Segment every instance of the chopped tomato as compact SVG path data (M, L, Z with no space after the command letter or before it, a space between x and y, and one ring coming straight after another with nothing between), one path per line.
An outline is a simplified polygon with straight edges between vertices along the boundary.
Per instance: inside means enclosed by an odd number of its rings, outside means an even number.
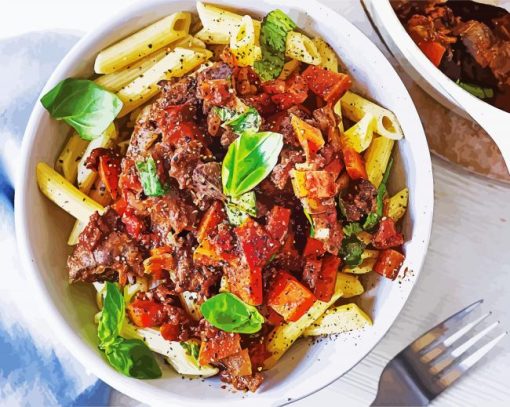
M340 158L335 156L325 167L324 170L329 172L332 173L335 180L337 179L344 167L343 163L340 159Z
M231 265L225 267L229 287L229 291L236 295L247 303L254 306L261 305L263 301L263 292L262 271L262 267L249 267L242 263L233 261Z
M338 127L334 126L335 127L330 127L328 128L328 132L327 134L329 143L332 147L335 152L337 152L341 151L341 136Z
M309 65L302 74L310 90L317 95L323 98L327 103L335 104L342 95L349 89L352 84L350 77L346 74L333 72L319 66Z
M173 248L170 246L162 246L160 247L154 248L150 250L151 257L152 256L156 256L164 254L169 254L173 252Z
M198 230L197 235L197 239L199 243L215 229L224 220L225 216L222 203L219 201L214 201L212 205L208 209L202 218Z
M280 271L272 285L268 297L267 304L287 321L296 321L304 315L310 308L316 300L315 296L302 284L293 276L286 272Z
M380 249L387 249L395 247L400 246L404 243L404 239L403 235L396 230L396 226L394 220L388 217L384 217L380 222L377 230L373 237L372 243L375 248Z
M117 199L119 194L118 189L119 179L121 171L121 161L119 157L106 154L100 156L99 161L98 171L99 175L107 190L110 194L113 200Z
M381 275L385 277L393 280L397 277L399 270L405 259L404 255L397 251L392 249L388 249L380 252L376 263L374 267L374 271Z
M322 256L325 252L325 250L324 243L321 241L311 237L307 237L307 241L304 249L303 256L307 257L312 256L317 257Z
M286 82L283 80L279 79L275 79L275 80L268 81L264 83L263 83L262 87L265 92L271 95L274 95L284 93L286 89Z
M168 323L164 323L160 328L160 332L162 337L166 340L173 341L178 341L181 327L177 324Z
M335 180L334 174L328 171L305 171L305 186L308 193L307 196L314 198L321 199L334 197L336 193L336 189Z
M241 351L240 340L240 335L236 333L230 333L218 330L216 336L206 341L202 341L198 358L199 364L203 366L212 362L217 362L227 357L235 354Z
M162 254L154 255L144 260L143 264L145 273L152 275L155 280L159 280L165 277L164 271L169 271L175 268L175 260L172 255L167 253L168 254Z
M138 239L144 230L145 229L145 225L143 221L131 212L132 211L127 210L123 214L121 219L125 227L128 234L136 239Z
M271 237L281 243L285 241L289 228L290 221L291 211L290 209L275 205L268 214L266 218L266 229Z
M266 321L267 322L273 326L279 326L284 321L283 317L271 308L267 307L267 315L265 315Z
M273 81L278 83L278 85L272 85L270 90L274 91L279 90L280 92L272 95L271 100L277 105L280 110L286 110L295 105L303 103L308 97L308 88L304 79L299 74L294 74L285 81L285 85L283 90L281 89L280 80Z
M127 306L127 312L132 322L139 327L150 327L159 326L163 323L167 316L164 311L164 307L162 304L149 300L144 300L136 299Z
M122 216L125 212L127 208L127 203L125 199L123 198L121 198L111 205L112 207L119 216Z
M346 170L349 176L352 180L363 179L367 179L368 177L366 171L365 164L362 156L351 147L347 146L343 146L342 151Z
M234 229L239 241L247 263L251 270L258 267L262 267L266 265L271 257L278 251L280 244L273 238L269 234L263 227L252 219L248 218L244 223Z
M276 109L276 107L272 100L270 95L266 93L260 93L260 94L243 98L243 102L249 106L254 108L263 116L272 115Z
M228 262L233 259L233 255L229 253L221 251L219 247L213 244L210 239L204 239L195 250L193 253L193 261L198 264L212 266L220 266L222 262Z
M291 115L291 123L294 131L305 153L306 159L308 162L314 159L318 151L325 143L324 139L320 130L312 126L306 122L295 115Z
M320 271L315 280L315 286L313 292L316 297L320 300L326 302L330 300L334 292L338 272L341 264L341 260L339 257L332 255L326 255L322 261L322 266Z
M433 64L437 67L440 65L441 61L446 50L446 48L438 42L432 41L422 41L417 44L422 51Z
M227 357L222 360L222 364L224 364L228 370L231 375L236 376L247 376L252 374L252 365L248 349L244 349L239 352L233 355Z

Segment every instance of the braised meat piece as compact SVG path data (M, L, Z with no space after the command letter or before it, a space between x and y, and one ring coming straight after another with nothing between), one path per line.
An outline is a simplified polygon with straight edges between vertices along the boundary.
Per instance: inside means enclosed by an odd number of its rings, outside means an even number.
M260 372L256 372L251 375L239 376L232 375L229 370L222 370L220 373L220 378L222 382L229 383L236 389L242 391L248 391L255 392L260 386L264 380L264 376Z
M196 101L195 92L196 94L197 80L191 76L187 76L177 81L173 80L163 80L158 83L161 89L162 95L159 101L159 106L164 109L164 108L175 105L179 105L187 103L195 103Z
M201 153L203 146L198 140L188 140L182 137L179 141L175 149L170 158L170 168L169 175L177 180L180 189L185 189L189 187L193 184L192 176L195 169L201 161Z
M143 276L143 261L146 256L144 251L125 231L120 218L113 209L108 209L102 216L96 213L92 215L88 224L79 237L79 241L72 254L68 259L69 277L71 282L118 281L130 275Z
M286 186L290 178L290 171L295 168L295 164L304 162L305 159L303 154L301 151L288 148L283 148L280 157L280 161L274 168L271 174L271 180L278 189L283 190Z
M375 211L376 205L377 189L367 180L362 179L358 181L352 182L346 194L341 199L343 206L345 209L345 214L348 221L352 222L352 221L356 222L369 213Z
M224 200L225 197L222 191L221 178L221 164L217 162L210 162L208 163L200 163L194 168L192 176L192 185L195 195L195 201L198 206L204 208L207 202L214 200Z

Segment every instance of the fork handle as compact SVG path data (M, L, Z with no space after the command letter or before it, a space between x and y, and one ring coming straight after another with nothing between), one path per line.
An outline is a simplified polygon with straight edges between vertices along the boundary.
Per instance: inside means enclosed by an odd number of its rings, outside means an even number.
M371 406L427 406L431 400L416 386L406 370L399 361L394 359L384 369L379 382L378 391L376 398L373 402Z

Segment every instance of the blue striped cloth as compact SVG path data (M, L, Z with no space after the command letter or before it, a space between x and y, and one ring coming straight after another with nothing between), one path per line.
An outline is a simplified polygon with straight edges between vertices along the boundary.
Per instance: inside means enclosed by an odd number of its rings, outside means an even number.
M65 54L78 39L74 35L46 32L28 34L18 37L0 40L0 254L2 261L0 291L0 406L105 406L110 404L112 389L85 370L65 349L58 338L52 336L51 331L37 312L37 307L27 287L26 278L17 258L13 217L13 199L14 195L13 180L16 176L19 152L24 130L34 103L48 77Z

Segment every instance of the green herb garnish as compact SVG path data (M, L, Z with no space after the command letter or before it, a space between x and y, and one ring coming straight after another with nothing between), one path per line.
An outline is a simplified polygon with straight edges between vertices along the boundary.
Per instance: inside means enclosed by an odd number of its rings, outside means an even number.
M342 242L342 246L339 253L345 264L352 267L358 266L362 261L362 256L365 246L355 235L353 235L344 238Z
M459 79L455 82L462 88L473 95L474 96L480 99L486 99L493 98L494 96L494 90L491 88L482 87L480 86L468 83L462 82Z
M201 311L205 319L212 325L217 328L227 332L232 332L250 334L258 332L261 328L264 321L263 317L256 308L244 302L236 296L230 293L220 293L205 301L201 306Z
M156 164L153 158L149 156L145 162L137 162L136 164L137 170L138 168L140 178L145 195L150 196L161 196L165 194L167 190L161 183L157 174Z
M215 108L215 111L224 123L222 124L230 127L234 133L240 135L244 133L257 133L261 125L261 116L255 108L251 107L242 113L236 113L234 110L226 108Z
M119 97L97 85L93 81L81 79L68 78L62 81L47 93L40 100L42 104L52 117L58 120L62 120L74 128L81 137L86 140L91 140L101 135L114 120L122 108L123 104Z
M277 78L280 74L283 68L285 59L286 39L288 33L297 27L295 23L282 11L278 9L269 12L263 20L261 27L260 40L262 55L262 59L255 62L254 68L261 78L265 81Z
M233 197L229 198L226 204L226 211L229 221L231 225L238 226L246 220L248 216L257 217L256 202L256 196L254 191L251 191L237 197Z
M117 286L110 282L106 282L106 294L103 301L103 307L98 328L99 347L105 354L110 364L118 371L130 377L141 379L151 379L161 377L161 371L156 361L152 352L141 339L126 339L120 336L120 332L125 318L125 303L121 292Z
M393 163L393 158L391 158L384 173L383 178L380 185L379 184L376 200L376 212L369 213L363 225L363 229L368 230L373 229L377 225L383 214L384 201L384 197L387 192L387 184Z

